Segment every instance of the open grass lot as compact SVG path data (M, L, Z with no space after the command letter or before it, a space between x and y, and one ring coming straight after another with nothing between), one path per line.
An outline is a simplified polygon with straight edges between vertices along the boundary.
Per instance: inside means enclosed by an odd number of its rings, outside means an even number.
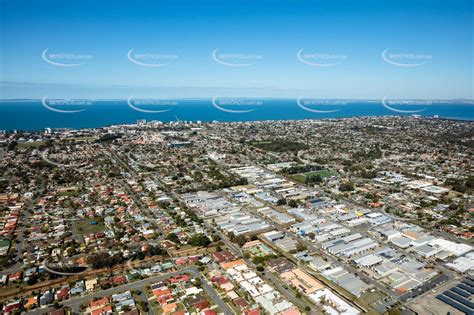
M296 151L309 148L306 144L287 140L288 139L283 139L279 139L263 140L264 141L252 142L251 144L256 147L263 150L267 151L280 152L287 152Z
M88 235L94 233L100 232L105 230L105 226L103 222L97 219L91 218L87 218L89 219L86 219L75 221L75 228L78 234L83 235ZM93 221L97 222L97 224L92 224Z
M68 140L72 142L73 141L94 141L98 139L98 137L94 136L85 136L81 137L77 137L69 139Z
M42 141L36 141L34 142L24 142L18 143L17 147L20 149L28 148L31 147L35 148L39 147L45 143Z
M391 304L384 300L387 296L382 292L376 290L372 292L368 291L364 292L359 298L359 301L366 305L370 306L371 307L376 311L374 314L379 314L384 313L387 307Z
M306 177L309 176L313 176L318 175L322 177L323 179L329 177L333 176L337 176L337 172L329 170L320 170L318 171L314 171L306 173L301 173L292 175L291 178L298 182L305 183Z
M366 291L368 292L364 292L360 297L360 299L364 301L368 304L370 305L385 297L386 296L382 293L378 291L373 291L375 292Z

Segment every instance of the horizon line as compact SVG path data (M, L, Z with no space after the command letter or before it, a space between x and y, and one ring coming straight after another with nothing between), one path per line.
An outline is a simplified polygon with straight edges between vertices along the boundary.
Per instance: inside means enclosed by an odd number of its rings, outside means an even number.
M237 99L247 99L278 100L295 100L299 98L317 100L327 100L356 102L359 101L379 102L384 98L322 98L306 96L288 97L258 97L236 96L220 96L217 98L226 99L234 98ZM447 102L445 101L454 102L452 101L461 102L470 102L474 103L474 99L464 98L457 98L387 98L388 100L407 101L424 101ZM208 97L138 97L135 99L140 99L175 100L211 100L216 96L210 96ZM54 100L60 99L61 100L84 100L107 101L126 101L128 97L120 98L88 98L72 97L74 98L66 97L50 97ZM43 98L0 98L0 102L11 101L41 101Z

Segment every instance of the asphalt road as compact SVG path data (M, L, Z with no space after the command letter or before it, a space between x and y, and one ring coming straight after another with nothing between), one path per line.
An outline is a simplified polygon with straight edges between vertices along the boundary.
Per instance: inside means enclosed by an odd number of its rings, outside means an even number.
M145 217L152 217L152 214L138 197L135 192L133 192L128 184L124 180L119 180L123 187L132 198L136 204L140 209L141 214ZM111 158L117 161L121 165L135 178L137 177L137 173L124 161L122 160L116 152L114 152L112 148L108 148ZM159 230L160 234L159 238L160 240L164 239L165 235L164 230L158 225L160 224L155 224L156 228ZM127 154L131 160L130 153Z
M301 310L304 310L306 306L310 306L310 314L317 314L313 304L307 303L303 300L297 298L295 294L292 290L285 288L282 280L276 277L270 272L260 273L261 277L268 283L271 284L283 295L291 302ZM215 231L221 238L224 243L235 256L244 259L245 263L250 267L256 271L256 266L251 260L245 259L242 251L237 245L233 243L224 235L219 231ZM205 223L206 228L212 229L211 224Z
M122 180L119 180L121 183L123 187L132 198L137 205L140 209L140 211L143 217L152 217L153 214L147 208L143 203L138 197L135 192L132 191L129 185ZM155 226L158 230L160 234L158 238L161 240L165 238L165 233L159 224L155 224Z
M19 242L16 245L16 257L15 255L16 264L12 266L1 271L0 274L8 274L13 273L19 271L23 269L23 265L20 261L21 257L21 253L23 249L25 243L24 234L26 230L26 227L28 223L30 214L29 211L33 209L36 205L36 201L41 197L46 187L46 182L42 180L41 187L34 192L35 196L29 203L27 209L23 210L20 217L18 224L19 229L15 232L17 236L16 240ZM15 244L15 242L12 243Z
M206 279L202 275L195 266L189 266L178 271L156 276L141 280L97 292L85 294L81 296L73 297L59 304L65 307L71 307L76 314L80 309L81 304L86 304L93 299L111 295L125 291L132 290L142 290L147 285L156 282L163 281L173 276L187 273L192 275L195 278L200 278L201 280L202 287L206 292L218 306L220 310L226 314L232 314L233 312L231 308L226 304L212 287L208 284ZM28 314L39 315L55 310L53 307L46 307L27 312Z
M194 273L194 276L200 278L203 287L206 291L214 300L218 305L220 309L224 311L225 314L232 314L233 312L231 308L223 301L213 288L208 285L207 281L196 268L188 267L190 273ZM110 148L109 151L114 159L121 164L134 175L136 176L136 172L125 162ZM129 187L125 182L124 186L127 191L134 199L137 205L141 206L141 211L145 211L145 208L142 202L137 197L133 191ZM152 178L163 188L163 184L156 177ZM165 237L162 228L158 227L162 235L161 238ZM171 193L173 197L180 197L172 192ZM186 268L182 270L187 270Z
M306 239L288 231L281 226L273 223L274 227L285 232L289 232L292 238L300 241L307 247L313 251L317 252L337 266L341 266L348 270L348 271L357 275L367 283L371 284L374 287L392 297L398 299L403 302L414 297L414 295L418 296L430 289L432 285L435 286L439 281L444 282L452 276L452 273L439 263L435 264L438 270L445 273L440 277L433 279L416 290L402 295L383 285L377 281L365 275L351 265L339 260L338 258L328 253L317 247L311 242ZM243 257L242 251L234 244L227 239L222 233L218 232L221 238L230 250L239 257ZM241 160L250 165L261 166L254 163L244 156L240 155ZM285 291L281 286L279 289L290 300L295 300L295 298ZM355 206L360 206L349 200L344 200L345 202ZM206 227L210 230L214 230L214 228L206 224ZM119 163L126 165L128 169L130 169L126 163L120 160ZM400 219L388 214L392 219ZM363 231L363 234L368 235L367 231ZM119 159L117 155L113 154L117 160ZM218 163L221 168L223 163ZM277 177L283 177L283 176L276 174ZM357 230L350 227L348 227L352 230ZM158 183L160 181L155 178ZM172 197L180 197L175 195ZM406 253L410 256L410 253ZM276 283L280 283L277 280Z
M473 243L471 240L467 240L460 238L457 237L445 232L439 231L434 229L430 229L429 232L434 235L443 238L445 238L454 242L463 243L472 247ZM394 215L385 211L386 205L386 203L379 211L393 220L405 221L409 223L412 223L410 222L414 219L402 218Z
M399 301L406 302L416 298L431 290L448 281L452 278L444 274L443 274L434 278L415 289L410 291L399 297Z
M348 264L339 261L337 257L333 256L325 251L320 250L316 247L310 242L303 238L299 238L307 247L320 253L326 258L330 260L337 265L341 265L349 271L356 274L366 282L372 285L383 292L396 299L400 299L400 294L384 286L377 281L361 273L355 268ZM453 272L444 267L442 264L437 262L436 267L440 272L445 274L449 278L454 277ZM367 233L367 230L358 230L352 227L346 226L343 222L342 225L348 227L352 231L357 231L364 235L372 237ZM350 200L344 199L342 200L349 205L356 207L363 207L363 205L360 205ZM382 210L381 212L387 215L393 220L399 220L401 219L386 213ZM257 164L253 163L245 157L241 156L244 160L251 165L260 166ZM404 251L404 253L411 257L414 257L411 253ZM434 231L429 231L436 235L441 235L435 231ZM282 178L286 177L276 174L276 176ZM294 233L289 232L290 234L295 235ZM390 247L388 244L384 244Z

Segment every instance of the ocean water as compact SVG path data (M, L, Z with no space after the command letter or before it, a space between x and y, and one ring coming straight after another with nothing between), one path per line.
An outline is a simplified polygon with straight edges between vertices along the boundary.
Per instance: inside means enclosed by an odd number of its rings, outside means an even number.
M465 120L474 120L474 105L462 103L446 103L389 105L392 109L386 107L380 102L338 102L331 104L313 104L302 107L294 100L261 100L244 104L226 103L217 104L211 100L178 100L156 104L143 102L130 105L127 100L74 102L70 103L35 101L0 101L0 130L23 130L38 131L48 127L55 128L69 128L73 129L99 127L120 124L135 123L138 119L157 120L165 122L178 120L185 121L247 121L270 120L291 120L337 118L361 116L412 115L433 116L437 115L442 118Z

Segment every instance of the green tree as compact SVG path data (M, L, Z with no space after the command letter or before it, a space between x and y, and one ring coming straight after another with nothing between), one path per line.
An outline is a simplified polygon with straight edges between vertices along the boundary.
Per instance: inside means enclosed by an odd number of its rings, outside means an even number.
M291 199L288 203L288 206L292 208L297 208L298 206L298 202L295 200Z
M235 237L234 237L232 241L235 243L236 243L240 246L242 246L246 243L246 239L243 235L239 235Z
M205 235L201 233L194 235L190 240L189 238L188 244L194 246L205 247L211 243L211 240Z
M121 311L123 312L127 312L131 310L130 306L128 305L124 305L121 307Z
M177 244L180 244L180 241L176 233L170 232L172 233L169 233L166 237L166 239L171 241Z
M340 184L339 189L339 190L343 192L354 191L355 187L353 182L349 181Z

